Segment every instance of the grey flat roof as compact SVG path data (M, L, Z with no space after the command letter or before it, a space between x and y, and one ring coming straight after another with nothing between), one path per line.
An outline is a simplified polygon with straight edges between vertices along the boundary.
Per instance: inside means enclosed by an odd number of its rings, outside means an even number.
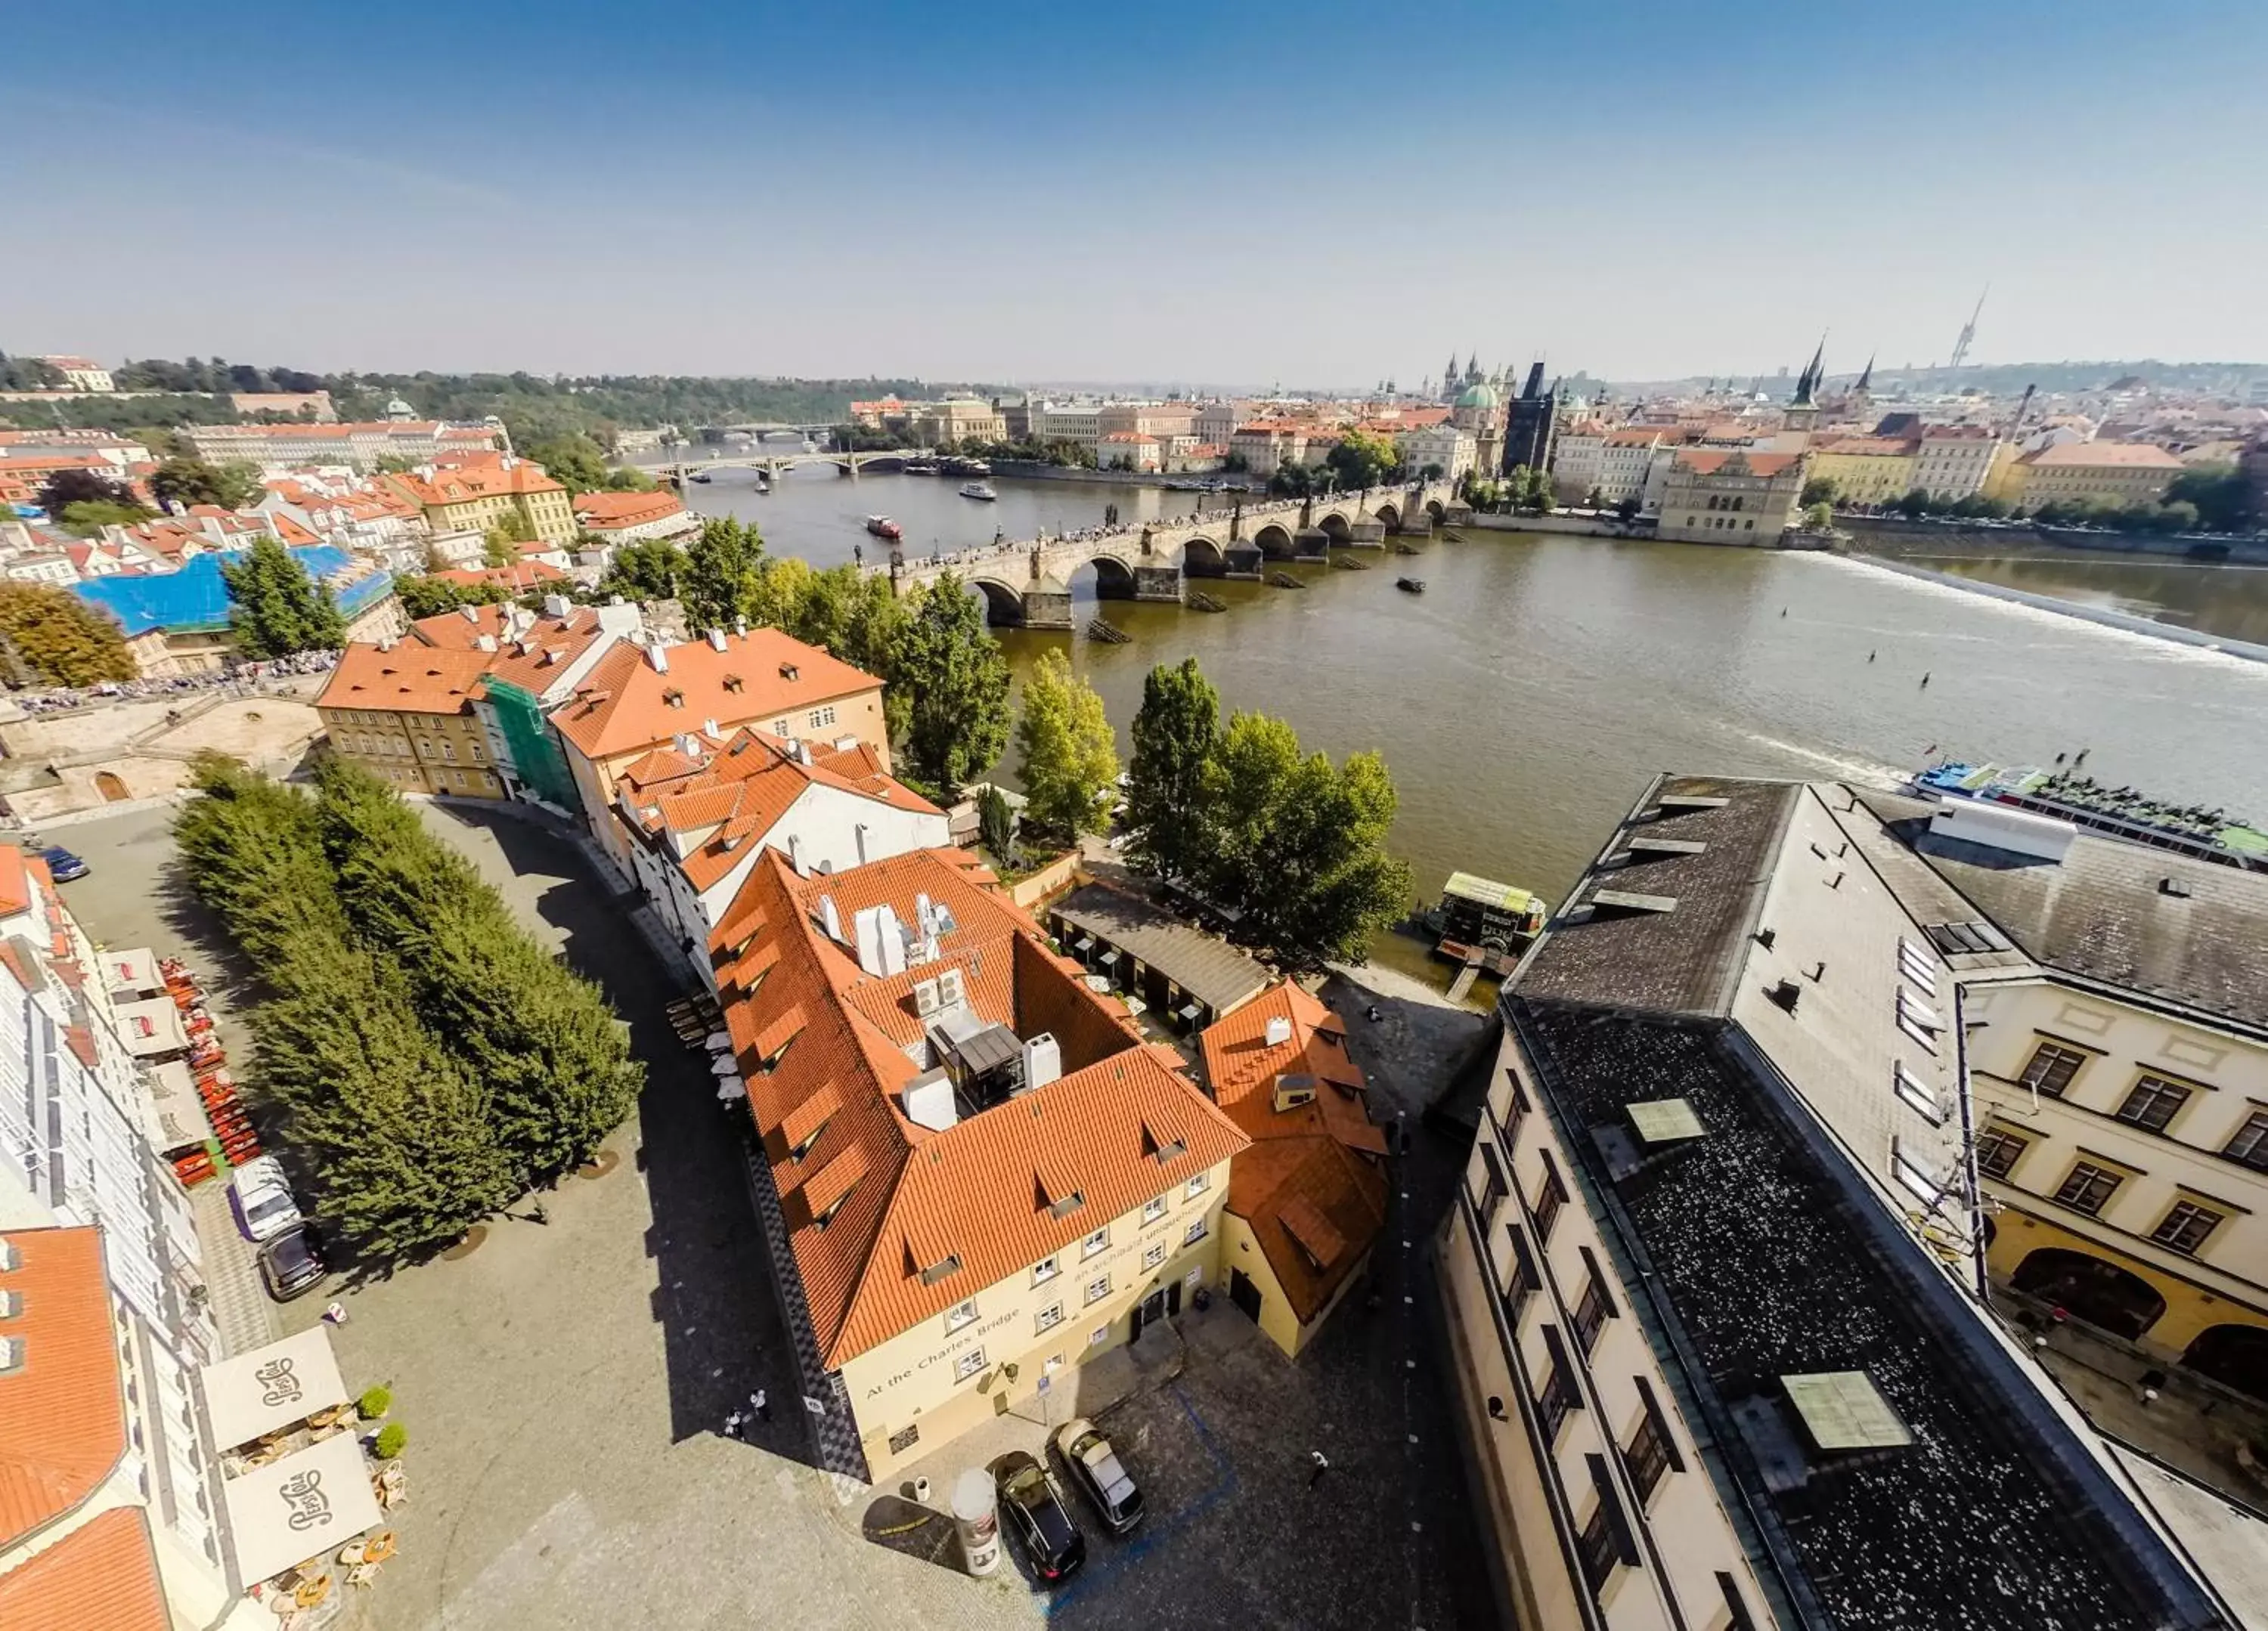
M1188 925L1152 904L1104 885L1092 884L1077 890L1049 909L1075 928L1124 950L1219 1014L1232 1010L1267 988L1272 978L1264 966L1219 939Z
M1629 852L1631 840L1673 841L1677 848L1634 852L1625 863L1591 871L1568 908L1554 918L1521 977L1521 991L1528 996L1674 1013L1712 1014L1725 1012L1780 839L1802 785L1797 782L1688 776L1664 778L1625 819L1600 853L1608 856ZM1675 899L1675 909L1592 911L1591 902L1657 897Z

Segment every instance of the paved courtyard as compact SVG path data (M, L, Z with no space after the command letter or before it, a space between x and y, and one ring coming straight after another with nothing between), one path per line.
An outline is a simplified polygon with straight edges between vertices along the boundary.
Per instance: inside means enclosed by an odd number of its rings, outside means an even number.
M676 990L572 846L504 817L429 807L428 821L475 861L541 936L608 988L650 1071L640 1110L610 1142L622 1164L544 1195L544 1223L523 1204L468 1256L419 1267L353 1291L335 1343L350 1387L387 1383L409 1434L410 1503L398 1515L402 1554L341 1619L351 1631L502 1631L521 1627L990 1627L1041 1624L1263 1627L1481 1626L1488 1622L1438 1357L1424 1248L1459 1162L1453 1144L1415 1128L1434 1059L1393 1045L1402 1027L1352 1025L1356 1051L1388 1098L1407 1101L1417 1143L1377 1265L1374 1299L1358 1292L1295 1368L1224 1301L1182 1317L1179 1366L1102 1416L1151 1494L1149 1523L1129 1542L1091 1538L1089 1569L1051 1598L1037 1594L1012 1561L982 1583L954 1570L941 1523L894 1488L846 1489L809 1467L788 1356L732 1128L712 1099L705 1062L681 1049L661 1011ZM74 827L69 841L95 869L66 896L99 941L183 948L228 1006L234 995L207 924L173 889L166 813L144 812ZM760 1386L783 1408L745 1444L722 1436L725 1415ZM291 1329L318 1318L319 1296L278 1311ZM1035 1446L1045 1425L1010 1421L992 1431ZM1333 1463L1319 1488L1308 1488L1311 1449ZM223 1012L225 1040L243 1046L241 1024Z

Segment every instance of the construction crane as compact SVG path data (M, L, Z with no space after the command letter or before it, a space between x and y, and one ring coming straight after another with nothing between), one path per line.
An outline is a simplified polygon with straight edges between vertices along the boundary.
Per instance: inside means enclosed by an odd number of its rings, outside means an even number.
M1957 370L1963 363L1975 337L1977 318L1990 290L1989 283L1979 298L1970 318L1962 327L1951 353L1948 368Z

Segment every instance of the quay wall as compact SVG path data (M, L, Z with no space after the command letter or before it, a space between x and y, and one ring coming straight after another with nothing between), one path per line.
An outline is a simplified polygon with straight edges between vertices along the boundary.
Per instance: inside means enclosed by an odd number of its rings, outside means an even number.
M2260 662L2268 662L2268 645L2214 635L2104 607L2086 605L1927 569L1883 556L1848 555L1856 563L1975 594L2041 609L2124 631Z
M2029 542L2104 553L2151 555L2210 563L2268 564L2268 538L2207 534L2130 534L2060 526L2021 525L1980 527L1900 517L1837 516L1837 526L1856 538L1954 543L2001 547Z

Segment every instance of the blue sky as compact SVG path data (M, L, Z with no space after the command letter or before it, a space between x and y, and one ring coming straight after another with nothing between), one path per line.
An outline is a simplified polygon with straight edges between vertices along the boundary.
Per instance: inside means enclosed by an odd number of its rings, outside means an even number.
M0 173L16 227L0 260L0 349L224 356L297 367L728 372L1314 386L1414 381L1452 350L1625 378L1799 366L1825 328L1831 367L1939 360L1988 281L1976 358L2268 359L2259 155L2268 144L2268 6L2231 4L1800 5L1005 6L475 6L450 9L217 3L195 23L178 5L111 4L94 34L70 6L13 17L0 67Z

